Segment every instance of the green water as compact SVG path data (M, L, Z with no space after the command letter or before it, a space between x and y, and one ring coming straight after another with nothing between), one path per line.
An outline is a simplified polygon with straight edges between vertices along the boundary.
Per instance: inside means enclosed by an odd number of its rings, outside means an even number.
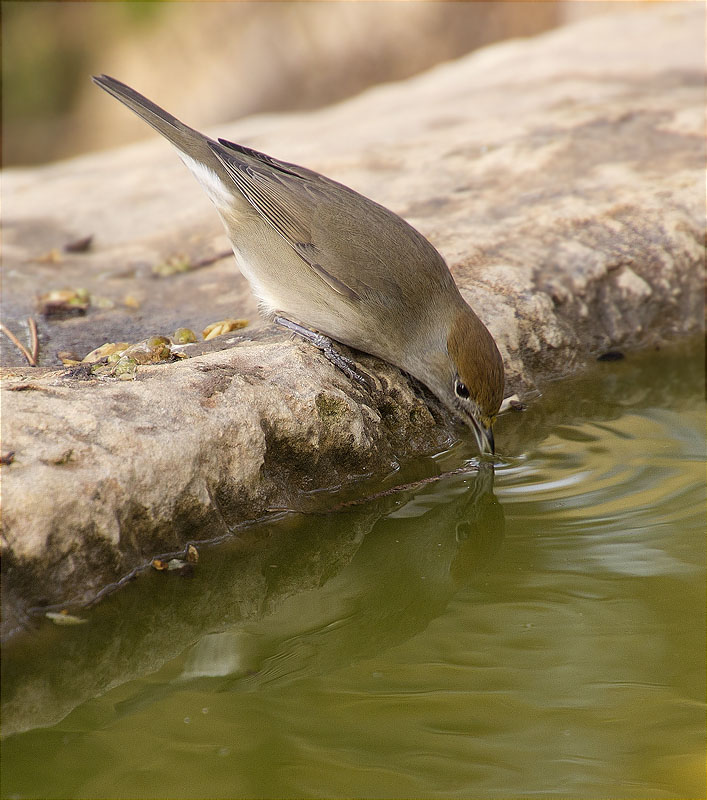
M2 695L2 796L8 798L451 797L464 798L705 798L705 416L703 351L695 343L600 365L581 378L552 385L524 412L511 412L499 421L497 470L458 474L329 514L285 514L214 547L204 547L193 578L151 572L84 614L87 624L60 628L46 621L4 647ZM449 471L468 463L474 452L462 445L346 493L347 499ZM312 497L313 508L340 503L342 494Z

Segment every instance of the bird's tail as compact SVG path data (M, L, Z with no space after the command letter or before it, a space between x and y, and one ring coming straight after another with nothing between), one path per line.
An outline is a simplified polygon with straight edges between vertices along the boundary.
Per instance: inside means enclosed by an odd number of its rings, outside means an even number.
M144 120L159 133L171 142L178 150L197 161L211 166L216 160L208 144L210 140L202 134L186 125L153 102L125 84L111 77L104 75L91 77L94 82L125 105Z

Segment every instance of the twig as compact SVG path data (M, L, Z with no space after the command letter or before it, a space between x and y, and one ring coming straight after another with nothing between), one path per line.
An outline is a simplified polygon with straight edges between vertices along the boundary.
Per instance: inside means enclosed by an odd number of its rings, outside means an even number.
M32 317L28 317L28 322L31 339L31 353L34 364L32 365L36 365L39 352L39 343L36 323Z
M0 323L0 332L4 333L21 352L24 356L30 366L36 366L36 360L33 356L15 336L4 324Z
M233 249L222 251L210 256L205 257L190 264L190 270L194 270L208 266L221 260L233 254Z

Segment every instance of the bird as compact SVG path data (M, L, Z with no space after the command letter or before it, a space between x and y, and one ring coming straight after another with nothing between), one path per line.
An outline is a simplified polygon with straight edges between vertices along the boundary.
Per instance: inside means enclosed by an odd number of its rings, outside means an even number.
M191 128L129 86L107 75L96 75L91 79L167 139L212 201L228 233L238 267L248 281L262 315L313 341L337 364L334 341L385 360L420 381L471 430L481 453L494 453L493 425L503 398L505 367L494 338L461 294L443 257L423 235L393 212L344 185L311 170L221 138L215 140ZM352 378L361 378L342 355L338 363Z

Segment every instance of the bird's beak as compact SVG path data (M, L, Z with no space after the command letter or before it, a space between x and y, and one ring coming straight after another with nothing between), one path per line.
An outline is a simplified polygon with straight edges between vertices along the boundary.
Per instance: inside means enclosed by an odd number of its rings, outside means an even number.
M489 448L488 452L495 455L495 442L492 428L489 426L488 428L484 428L483 431Z
M486 427L479 422L473 415L469 415L468 419L470 420L472 429L478 446L481 453L486 453L495 454L495 443L493 433L491 426Z

